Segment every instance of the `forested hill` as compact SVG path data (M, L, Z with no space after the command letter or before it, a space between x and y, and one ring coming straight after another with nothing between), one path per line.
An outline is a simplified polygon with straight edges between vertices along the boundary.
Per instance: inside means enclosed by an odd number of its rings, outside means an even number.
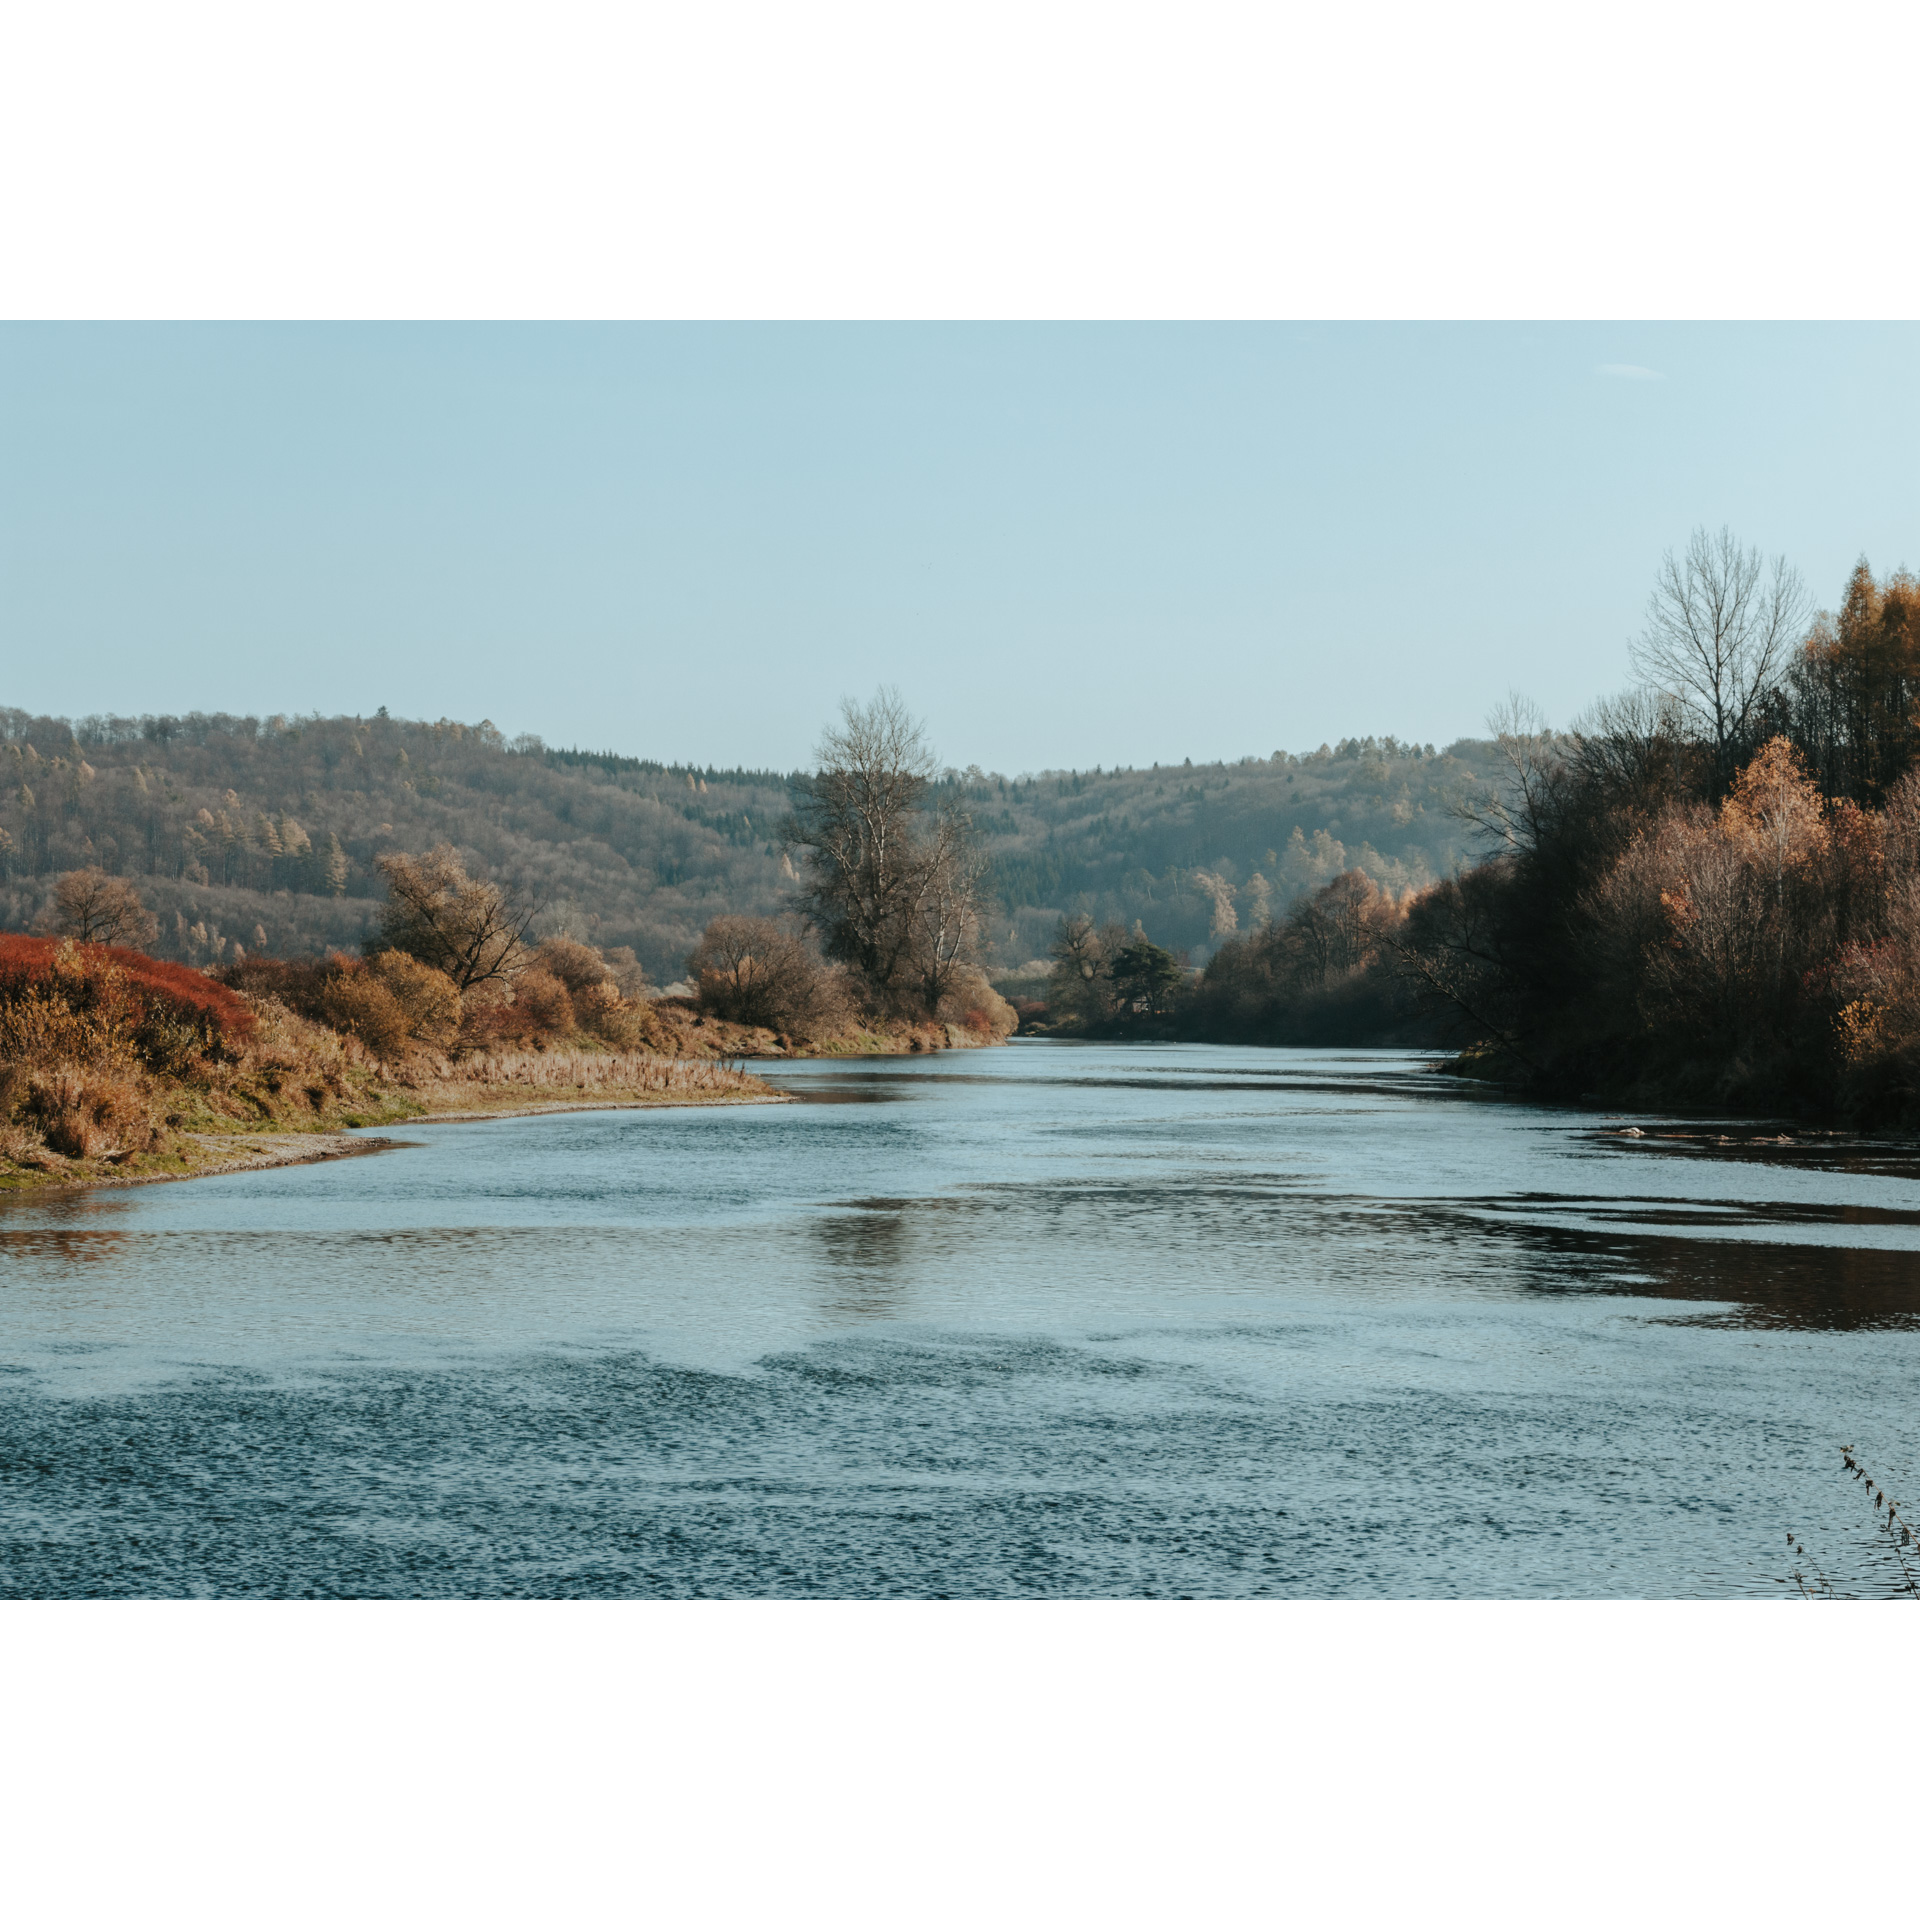
M1042 953L1061 911L1085 911L1099 921L1140 922L1152 940L1199 958L1229 930L1355 866L1394 890L1425 884L1486 852L1452 809L1461 796L1493 779L1491 742L1460 741L1444 752L1368 737L1302 755L1282 753L1237 762L1053 773L1011 781L970 772L963 778L968 805L993 857L996 889L1007 920L999 938L1003 965Z
M489 723L206 715L58 720L0 708L0 928L21 930L38 915L57 873L92 863L133 879L160 920L159 953L197 964L231 956L233 943L288 955L355 945L369 928L382 890L373 864L380 853L452 842L479 871L527 889L544 903L542 930L567 931L605 948L631 946L654 979L676 979L705 922L717 913L779 914L798 891L778 837L790 776L776 772L699 767L548 747L527 735L510 742ZM1005 920L997 930L998 962L1008 968L1041 953L1061 911L1141 923L1156 941L1201 953L1258 897L1282 902L1350 865L1396 888L1439 876L1473 851L1448 799L1490 773L1485 743L1460 742L1445 753L1369 740L1253 762L1003 777L969 769L946 783L970 808L990 854Z
M787 775L666 765L548 749L528 737L509 744L493 726L351 717L259 720L222 714L57 721L0 709L0 820L4 927L14 931L32 921L58 872L93 862L133 879L161 922L160 953L196 963L230 957L231 942L287 956L358 945L385 894L373 862L385 851L422 852L444 839L462 850L475 870L526 889L544 904L541 931L568 931L603 947L630 946L653 977L675 979L707 920L719 912L775 913L796 889L784 874L773 823L787 811Z

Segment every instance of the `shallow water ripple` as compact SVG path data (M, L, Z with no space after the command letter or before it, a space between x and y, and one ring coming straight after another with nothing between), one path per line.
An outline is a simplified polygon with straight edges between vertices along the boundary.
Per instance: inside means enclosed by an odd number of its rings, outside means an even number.
M1884 1480L1920 1493L1920 1195L1906 1151L1753 1129L1685 1128L1503 1103L1445 1081L1416 1056L1024 1043L993 1052L776 1068L801 1100L757 1111L612 1113L393 1131L410 1152L0 1209L0 1594L23 1595L1760 1595L1786 1592L1785 1529L1806 1533L1853 1591L1887 1591L1890 1572L1837 1468L1840 1441L1860 1444Z

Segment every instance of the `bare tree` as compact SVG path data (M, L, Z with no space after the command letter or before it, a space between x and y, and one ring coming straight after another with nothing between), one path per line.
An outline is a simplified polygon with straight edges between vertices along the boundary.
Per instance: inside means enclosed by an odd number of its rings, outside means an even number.
M1487 723L1502 763L1491 789L1471 789L1453 804L1450 810L1504 850L1515 851L1536 846L1548 818L1554 791L1565 767L1568 743L1553 733L1535 702L1512 690L1488 717Z
M917 879L912 951L914 977L927 1014L938 1015L942 1003L964 969L970 969L980 949L981 915L987 864L974 839L970 818L954 807L939 814L931 842L922 850Z
M1781 554L1768 563L1757 548L1743 546L1724 525L1717 535L1697 527L1683 554L1665 553L1647 608L1646 627L1630 648L1634 668L1648 686L1679 701L1713 750L1717 780L1723 786L1750 740L1764 700L1781 683L1807 625L1811 602L1801 578Z
M689 975L698 983L702 1007L726 1020L809 1036L839 1022L847 1012L840 974L825 967L797 934L769 919L727 914L709 922L687 963Z
M40 923L47 931L85 943L115 944L137 948L146 946L157 936L158 924L153 915L146 910L136 889L125 879L109 875L96 866L63 873L55 884L54 896Z
M807 854L804 906L830 957L844 961L881 1003L917 1000L931 1013L956 968L970 963L977 946L984 870L964 814L950 810L940 815L929 838L924 831L924 804L938 765L920 724L909 715L896 690L883 688L865 706L848 699L820 742L818 772L798 783L787 838Z
M1599 700L1575 720L1572 734L1575 754L1583 771L1609 793L1626 795L1659 794L1677 789L1686 779L1688 762L1697 759L1700 749L1687 741L1686 712L1674 697L1643 686Z
M511 978L526 967L525 935L538 910L535 903L508 895L493 883L468 877L451 847L443 843L419 859L396 852L375 861L390 893L381 913L381 945L406 953L447 974L462 992L485 981Z

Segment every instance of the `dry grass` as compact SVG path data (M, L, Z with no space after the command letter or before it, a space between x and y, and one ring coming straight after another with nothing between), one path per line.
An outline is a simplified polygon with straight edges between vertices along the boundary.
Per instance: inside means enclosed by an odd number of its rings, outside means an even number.
M617 1093L713 1093L735 1095L772 1092L765 1084L726 1062L638 1053L617 1053L556 1048L543 1050L472 1054L458 1060L426 1060L415 1064L419 1082L554 1091L573 1089Z
M461 1107L488 1114L587 1103L638 1105L771 1098L774 1090L726 1060L607 1048L606 1043L470 1050L450 1059L439 1047L401 1036L385 1047L307 1016L271 994L241 997L201 980L240 1009L224 1026L189 1005L197 1025L108 955L67 945L13 964L0 980L0 1185L10 1190L47 1179L169 1178L231 1164L208 1144L218 1135L331 1133ZM344 977L380 985L370 967Z

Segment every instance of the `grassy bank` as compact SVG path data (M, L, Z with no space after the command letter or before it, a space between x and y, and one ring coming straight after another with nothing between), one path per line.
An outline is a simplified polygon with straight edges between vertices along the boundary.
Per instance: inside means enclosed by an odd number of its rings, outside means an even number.
M848 1018L804 1035L728 1020L687 999L667 997L649 1004L655 1026L651 1043L669 1057L692 1060L903 1055L1003 1044L1012 1023L1011 1012L1003 1025L900 1020L870 1021Z

